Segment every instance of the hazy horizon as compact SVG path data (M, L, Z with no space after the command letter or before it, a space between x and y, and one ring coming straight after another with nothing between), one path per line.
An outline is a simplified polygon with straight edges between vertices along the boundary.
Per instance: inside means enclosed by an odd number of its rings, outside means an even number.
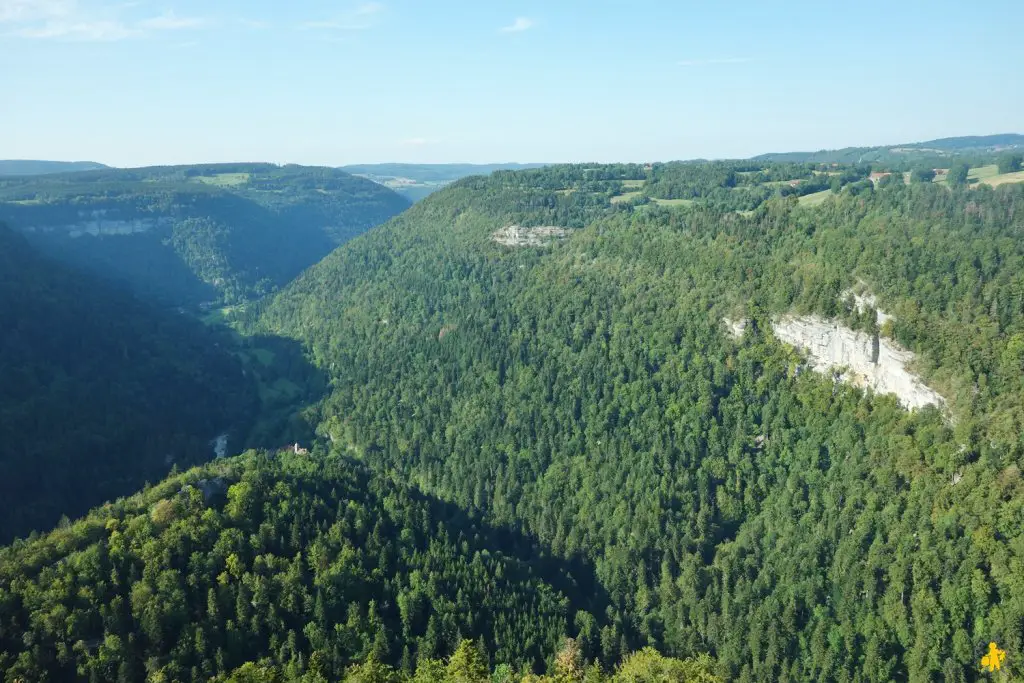
M341 168L353 166L368 166L401 165L426 166L466 165L475 166L517 165L549 165L583 163L664 163L682 161L711 161L744 159L766 154L797 152L815 152L836 150L848 148L894 147L903 144L917 144L945 138L968 137L982 137L1007 134L1022 134L1015 131L995 131L991 132L965 132L960 135L944 136L940 138L905 140L897 142L886 142L813 149L803 148L767 150L743 157L702 157L671 159L623 159L599 161L591 159L565 160L539 160L433 161L414 161L399 159L388 159L380 161L354 161L338 164L306 164L295 161L283 161L264 159L234 159L186 161L171 163L152 163L124 166L112 164L102 159L32 158L18 158L4 159L10 161L51 161L75 163L100 163L114 168L125 169L182 165L267 163L281 166L290 165L322 166L329 168Z

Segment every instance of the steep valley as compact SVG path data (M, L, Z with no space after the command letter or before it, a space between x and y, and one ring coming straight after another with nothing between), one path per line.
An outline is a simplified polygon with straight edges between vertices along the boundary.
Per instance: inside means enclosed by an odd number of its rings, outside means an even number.
M1020 384L1024 354L1024 186L952 187L850 178L815 205L755 184L799 172L813 179L819 168L767 165L731 188L737 170L717 162L705 166L565 165L461 179L334 250L279 290L225 314L233 329L205 328L230 353L225 376L198 369L188 377L226 382L198 395L168 370L136 380L207 407L238 381L238 400L260 416L223 458L179 473L46 534L0 549L0 668L26 679L303 680L523 680L545 671L570 681L975 680L980 648L995 640L1010 653L1023 651L1024 391ZM230 418L200 428L205 459ZM98 232L117 212L91 216ZM67 241L118 239L84 233ZM843 367L852 383L833 381ZM65 442L60 453L84 452Z
M148 299L176 307L194 308L201 304L237 303L258 298L280 287L342 243L403 210L409 204L394 193L372 182L330 169L262 164L220 165L104 170L40 176L0 178L0 221L25 234L34 245L50 256L108 279L124 283Z

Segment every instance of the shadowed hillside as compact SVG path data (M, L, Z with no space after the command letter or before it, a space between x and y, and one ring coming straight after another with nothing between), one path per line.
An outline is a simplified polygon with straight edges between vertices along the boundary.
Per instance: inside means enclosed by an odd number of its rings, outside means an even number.
M191 307L203 303L237 303L273 292L342 243L406 209L407 201L377 184L332 169L261 164L216 165L92 171L70 174L0 179L0 219L22 232L43 252L94 273L126 283L143 296L170 305Z

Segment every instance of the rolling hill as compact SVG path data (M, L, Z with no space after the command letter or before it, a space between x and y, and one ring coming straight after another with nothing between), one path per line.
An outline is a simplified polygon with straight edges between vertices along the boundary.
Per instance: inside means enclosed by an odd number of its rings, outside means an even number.
M109 169L106 165L94 162L74 162L31 160L0 160L0 176L17 176L38 175Z
M803 163L809 162L850 164L873 163L898 165L920 164L924 162L933 162L937 165L948 165L951 157L980 157L989 156L1008 150L1024 150L1024 134L997 134L997 135L952 137L921 142L869 147L852 147L835 150L824 150L813 152L770 153L752 157L757 161Z
M143 296L174 306L193 307L202 303L237 303L264 295L283 285L341 243L404 210L409 204L396 194L372 182L332 169L260 164L223 165L106 170L57 175L0 178L0 220L25 234L34 245L49 255L102 276L125 282Z

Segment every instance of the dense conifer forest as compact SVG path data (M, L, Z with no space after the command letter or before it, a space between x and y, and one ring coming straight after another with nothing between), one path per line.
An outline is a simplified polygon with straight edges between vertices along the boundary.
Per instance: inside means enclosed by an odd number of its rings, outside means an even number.
M497 524L517 527L563 556L591 562L610 602L600 621L605 662L646 643L677 657L712 651L728 674L743 680L972 678L980 647L995 639L1019 648L1024 607L1020 600L1021 442L1022 187L959 189L887 179L876 189L851 185L816 209L803 208L795 198L775 197L745 215L712 204L692 211L615 205L607 199L624 170L564 167L463 181L330 256L269 303L256 327L302 339L333 378L332 394L313 412L320 434L341 450ZM918 354L923 377L948 397L948 412L933 408L907 413L889 396L872 396L799 369L799 356L772 337L770 318L795 309L866 324L840 295L862 278L895 317L885 332ZM569 236L541 248L510 248L493 242L493 232L506 225L567 227ZM728 316L753 320L742 340L731 339L722 322Z

